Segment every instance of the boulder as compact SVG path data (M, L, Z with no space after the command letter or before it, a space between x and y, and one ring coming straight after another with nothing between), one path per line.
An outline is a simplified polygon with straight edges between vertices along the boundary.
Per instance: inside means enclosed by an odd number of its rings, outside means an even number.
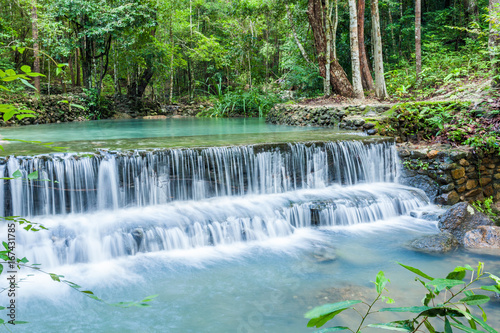
M464 246L468 248L491 248L500 249L500 227L494 226L481 226L476 229L467 232L464 237Z
M401 173L399 179L399 183L407 186L414 187L418 188L424 191L429 198L431 202L434 202L439 191L439 187L434 180L427 176L419 174L413 170L409 170L405 168L401 168Z
M438 234L420 237L412 241L408 244L408 247L414 250L423 252L434 253L445 253L453 250L458 247L459 243L457 239L451 234L447 232L443 232Z
M481 226L490 226L494 223L488 216L478 211L472 206L465 202L461 202L451 207L441 218L438 225L440 230L444 232L448 232L455 236L461 245L464 245L464 237L467 232L477 229Z

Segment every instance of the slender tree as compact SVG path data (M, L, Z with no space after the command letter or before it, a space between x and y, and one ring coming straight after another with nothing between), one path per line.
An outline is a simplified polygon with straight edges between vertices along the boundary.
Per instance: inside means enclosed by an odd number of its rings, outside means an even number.
M365 0L358 0L357 15L358 41L359 46L360 64L361 75L363 88L366 90L374 90L374 84L372 76L370 72L369 62L368 61L366 51L364 33L365 7Z
M352 81L355 98L364 98L360 69L358 37L357 25L357 21L356 0L349 0L350 24L350 42L352 69Z
M324 95L328 97L331 95L331 75L330 71L332 60L331 54L332 50L331 51L332 39L332 28L331 23L332 23L330 15L330 4L329 0L325 0L325 19L324 19L326 38L326 55L325 74L326 74L324 82Z
M374 41L374 59L375 81L375 88L376 96L384 100L387 96L387 90L384 75L383 54L382 41L380 29L380 24L379 11L378 0L371 0L372 27L373 31Z
M422 69L421 46L421 0L415 0L415 51L416 67L417 81L419 77Z
M31 7L32 29L32 37L34 41L33 47L34 53L34 60L33 69L35 73L40 73L40 59L39 52L38 29L38 23L37 4L36 0L32 0ZM40 77L34 77L34 85L38 94L40 91Z
M500 59L499 55L500 43L500 0L490 0L489 3L490 26L489 37L489 45L490 55L492 66L492 86L495 88L500 88Z

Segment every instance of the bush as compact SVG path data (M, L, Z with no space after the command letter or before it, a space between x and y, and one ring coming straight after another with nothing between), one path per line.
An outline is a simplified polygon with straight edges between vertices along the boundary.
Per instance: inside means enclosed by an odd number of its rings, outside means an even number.
M484 271L484 264L480 262L475 270L469 265L457 267L444 278L434 278L413 267L400 264L404 268L419 276L414 279L424 286L425 294L422 300L422 306L394 307L375 308L380 301L390 304L394 303L393 299L383 295L386 290L386 286L389 281L381 270L377 275L375 283L377 295L371 303L364 302L360 300L348 300L336 303L323 305L315 308L305 314L305 318L309 318L308 327L321 327L345 310L353 310L361 316L360 323L354 327L336 326L320 330L315 332L331 332L345 330L357 333L368 327L408 332L414 332L423 331L424 326L429 332L452 332L452 327L467 332L480 332L478 326L490 333L498 332L487 324L487 317L481 305L490 301L490 297L483 293L487 292L500 293L500 277ZM378 312L410 313L409 318L386 323L364 324L367 317ZM482 318L475 315L470 311L476 306L482 314ZM492 280L494 284L485 286L481 281L487 279ZM435 327L438 322L443 328ZM441 321L433 320L435 317Z
M255 88L256 89L231 91L221 94L214 98L214 106L206 111L203 112L197 115L203 117L229 117L234 116L257 117L264 117L279 100L276 94L267 92L267 93Z

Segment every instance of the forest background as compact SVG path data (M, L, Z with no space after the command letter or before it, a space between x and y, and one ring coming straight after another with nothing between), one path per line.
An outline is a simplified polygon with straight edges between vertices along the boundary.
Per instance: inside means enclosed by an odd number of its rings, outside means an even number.
M403 100L427 99L438 93L468 84L477 85L493 76L491 59L495 60L494 44L498 38L495 15L497 0L363 0L291 1L269 0L210 1L204 0L0 0L0 69L21 71L22 66L30 66L33 72L42 73L45 77L33 77L30 83L45 95L70 92L84 93L86 107L100 111L91 113L92 118L99 118L109 106L109 100L124 97L134 100L150 100L160 104L166 104L210 101L214 108L208 115L223 116L233 114L262 115L281 98L309 98L333 94L361 98L365 96ZM33 93L33 89L15 81L1 97L5 99Z

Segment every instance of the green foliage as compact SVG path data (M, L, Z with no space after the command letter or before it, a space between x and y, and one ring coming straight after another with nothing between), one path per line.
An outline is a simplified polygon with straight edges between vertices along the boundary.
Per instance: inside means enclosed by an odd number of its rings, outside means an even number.
M480 262L475 270L470 265L458 266L444 278L434 278L418 269L413 267L401 264L400 265L418 276L414 279L424 287L425 291L421 306L395 307L384 307L375 309L376 305L382 301L389 304L395 302L382 294L386 291L386 285L389 281L381 270L377 275L375 283L377 295L371 303L364 302L357 300L348 300L336 303L323 305L315 308L305 314L305 318L310 319L307 327L321 327L344 311L349 310L357 312L361 317L359 326L355 327L335 326L316 331L316 333L323 332L332 332L342 330L348 330L354 333L358 333L368 327L407 332L419 332L424 327L430 332L452 332L452 327L456 328L465 332L481 332L476 328L480 327L490 333L496 333L496 330L487 324L487 316L481 305L490 301L490 297L484 294L484 291L500 293L500 278L495 275L484 271L484 265ZM365 324L365 320L370 316L379 312L410 313L409 318L385 323ZM482 317L475 316L472 312L476 306ZM484 285L484 280L493 280L493 285ZM442 328L436 326L436 323L441 323ZM432 320L435 318L440 319L440 322Z
M472 106L471 102L416 102L398 104L388 111L386 115L396 118L398 122L398 134L409 136L416 140L430 140L438 142L468 145L476 149L491 152L500 152L500 139L497 134L500 128L499 115L486 113L484 105Z
M411 170L428 170L429 166L430 166L428 162L425 162L419 159L413 161L411 160L406 160L403 162L403 166L408 169Z
M267 93L255 88L247 91L243 90L239 90L233 92L229 91L222 95L220 89L218 96L215 96L214 106L205 112L199 114L200 117L220 117L239 116L254 117L252 116L264 117L269 111L278 101L278 97L273 93Z
M492 196L489 197L482 200L477 200L471 203L477 210L485 214L495 221L496 221L497 226L500 222L500 211L493 206L494 201Z

